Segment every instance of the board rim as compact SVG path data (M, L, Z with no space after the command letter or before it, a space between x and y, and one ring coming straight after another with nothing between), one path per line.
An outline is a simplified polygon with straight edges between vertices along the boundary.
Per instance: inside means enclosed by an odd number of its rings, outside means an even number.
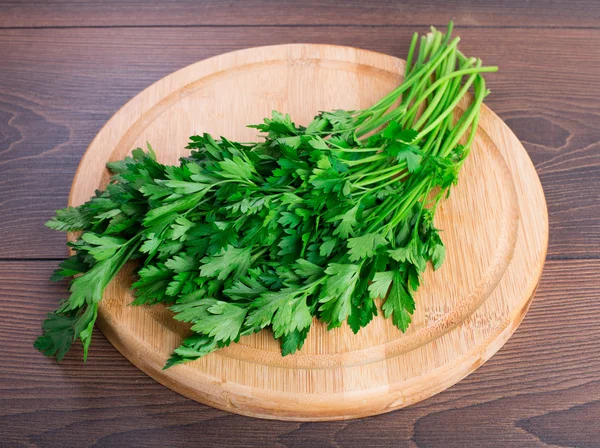
M535 178L544 200L545 238L543 245L543 256L534 277L537 281L527 287L529 294L528 299L520 303L519 309L513 308L503 323L500 330L492 335L496 338L487 338L485 346L495 348L486 351L479 361L466 368L460 363L448 382L440 385L437 391L426 395L428 397L443 390L459 381L477 368L493 355L508 339L514 332L524 317L534 296L543 268L547 251L548 237L548 227L547 210L540 180L536 173ZM302 47L341 48L359 53L399 60L398 58L372 51L343 46L318 44L287 44L248 48L212 57L180 69L164 77L141 91L118 110L105 124L91 142L82 158L72 182L69 198L69 205L72 205L74 192L85 159L89 154L89 149L93 147L96 141L110 125L114 118L129 108L136 98L151 90L154 86L164 80L201 63L215 62L222 58L246 52L263 51L270 48L293 47ZM129 347L123 343L123 335L119 335L115 328L108 325L109 320L100 309L98 322L98 326L107 338L123 355L127 359L151 377L175 391L186 396L191 395L184 385L176 382L171 377L170 371L157 371L147 363L139 362L139 358L132 356ZM261 418L287 420L305 421L336 420L353 418L382 413L392 410L384 408L377 412L372 412L362 415L348 415L344 414L312 417L302 415L286 416L274 415L274 411L257 412L240 407L222 404L219 400L211 400L209 396L190 396L194 399L223 410ZM480 351L480 345L474 345L469 352L463 353L463 357L475 351ZM409 402L404 402L399 406L392 408L404 407L422 399L416 399ZM489 113L496 119L501 121L496 114L484 105ZM370 389L357 391L356 396L364 394ZM531 170L535 171L532 162L526 154ZM343 392L344 397L347 398L354 393ZM516 309L517 319L510 318ZM285 395L284 391L274 393L279 396ZM526 152L519 141L520 149ZM309 394L314 398L319 394ZM261 389L254 388L254 392ZM508 127L502 121L502 125ZM333 395L330 391L327 395Z

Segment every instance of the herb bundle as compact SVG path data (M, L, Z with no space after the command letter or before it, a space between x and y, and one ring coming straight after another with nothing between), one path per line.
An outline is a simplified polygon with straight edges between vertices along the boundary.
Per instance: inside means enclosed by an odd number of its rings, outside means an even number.
M496 67L483 67L479 59L465 57L457 48L459 38L451 39L452 23L445 34L433 28L425 37L412 37L403 83L367 110L322 112L306 127L294 124L288 116L276 112L262 124L251 126L266 135L259 143L239 143L205 134L190 137L190 155L174 167L158 163L152 148L134 150L131 157L107 165L114 174L106 189L81 206L62 209L46 225L57 230L82 233L76 241L68 243L74 254L60 264L52 279L72 278L69 297L43 322L43 333L34 344L41 352L61 360L74 341L81 339L86 359L100 300L107 285L128 260L138 260L133 305L167 304L177 320L191 323L191 334L172 355L165 367L198 358L267 327L280 342L283 356L301 349L315 316L333 329L347 322L355 333L368 324L378 312L375 299L382 299L381 313L403 332L408 328L415 308L414 296L429 261L435 270L444 262L445 248L433 221L439 202L448 195L469 152L477 128L480 106L487 93L482 73L495 71ZM461 113L456 106L472 87L471 103Z

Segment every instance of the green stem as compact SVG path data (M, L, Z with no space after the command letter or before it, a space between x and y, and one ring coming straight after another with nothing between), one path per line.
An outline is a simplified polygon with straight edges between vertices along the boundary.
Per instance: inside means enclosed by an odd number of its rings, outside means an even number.
M457 37L451 41L448 45L439 55L435 55L429 62L413 72L411 71L409 78L404 80L399 86L375 104L361 113L357 118L364 116L367 117L371 115L373 111L379 110L383 107L386 109L390 107L402 93L408 89L414 84L422 79L422 77L428 77L454 47L455 48L461 39Z
M335 151L350 153L355 153L372 152L381 150L384 147L364 148L345 148L334 144L328 141L329 145L335 146Z
M425 177L420 183L416 185L410 193L402 202L402 207L390 221L387 225L388 231L398 225L405 217L405 213L412 208L412 207L417 201L422 192L421 190L424 188L429 179Z
M458 124L452 132L450 136L446 139L440 150L441 157L446 157L458 142L463 135L464 134L480 111L480 107L486 94L485 81L481 75L477 75L477 82L475 86L475 99L469 109L465 112L461 118L462 123Z
M398 107L400 108L395 109L384 115L378 119L373 121L369 120L365 126L361 129L357 130L357 137L362 137L366 134L382 126L388 122L401 116L405 113L406 109L402 107Z
M372 165L366 165L361 167L359 166L360 169L352 168L351 168L350 172L354 175L363 174L371 172L373 170L379 169L382 167L387 165L387 162L384 160L381 161Z
M356 179L358 178L377 175L396 170L398 167L397 165L393 165L393 166L380 169L374 171L364 172L358 172L351 175L346 178L349 180Z
M356 160L344 160L344 163L349 166L355 166L367 163L384 159L388 157L389 156L383 153L379 153L372 156L371 156Z
M415 49L418 41L419 35L418 33L414 33L411 42L409 49L409 50L406 61L404 79L406 80L408 77L411 70L412 61Z
M259 258L270 249L270 246L266 247L264 247L251 257L250 261L250 265L251 265Z
M435 82L424 92L420 96L413 106L407 113L408 114L415 113L418 107L437 87L447 88L447 81L453 78L468 75L472 75L487 72L493 72L497 71L497 67L476 67L468 69L459 70L442 77ZM415 128L420 127L427 118L431 112L427 113L425 111L415 126ZM433 105L428 105L428 110L431 106L436 107L439 102L439 100ZM451 103L445 108L452 107L452 103Z
M468 90L478 74L471 74L463 87L455 97L453 101L449 104L445 111L438 116L433 122L428 125L425 129L421 130L414 140L416 142L420 141L422 138L438 126L447 116L451 114L458 103L462 98Z
M382 181L382 180L386 180L392 177L397 174L399 175L393 179L398 181L406 176L410 173L406 172L402 174L398 174L407 169L404 163L404 166L399 166L393 171L386 174L381 175L373 179L369 179L358 182L354 185L361 187Z

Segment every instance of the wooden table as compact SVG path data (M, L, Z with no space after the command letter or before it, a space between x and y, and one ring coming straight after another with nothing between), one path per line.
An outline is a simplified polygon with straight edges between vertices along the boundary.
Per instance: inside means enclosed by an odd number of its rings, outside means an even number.
M86 2L0 2L0 354L0 446L179 446L378 447L382 446L455 447L600 446L600 93L600 2L590 0L534 2L430 1L405 4L382 0L341 2L241 0L224 2L209 0L194 3L150 2ZM521 327L499 353L473 374L445 392L410 408L363 420L327 423L299 423L256 420L218 411L177 395L139 372L96 331L90 358L84 365L77 349L59 365L31 348L43 318L65 295L65 284L51 284L47 279L65 253L64 236L42 226L55 209L65 207L72 178L83 151L106 120L126 101L152 82L190 63L231 50L274 43L313 42L350 45L404 57L413 31L424 32L429 24L443 26L450 17L455 20L464 52L484 57L484 63L500 65L500 73L487 77L493 92L486 103L503 118L523 142L535 164L544 186L550 214L550 243L545 271L536 297Z

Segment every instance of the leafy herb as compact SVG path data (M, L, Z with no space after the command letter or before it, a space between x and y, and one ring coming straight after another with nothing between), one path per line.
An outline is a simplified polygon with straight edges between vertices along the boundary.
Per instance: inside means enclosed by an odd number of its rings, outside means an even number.
M445 34L434 29L417 44L417 35L412 39L403 83L374 105L364 110L322 112L306 127L294 124L290 116L277 112L254 127L266 135L260 143L243 144L205 134L189 137L191 154L176 166L158 164L153 150L134 149L132 156L108 165L114 174L106 189L81 206L62 209L46 224L52 229L82 233L70 246L74 254L62 263L51 279L71 278L70 295L43 324L43 333L34 344L39 350L60 360L78 338L82 341L86 358L99 302L106 287L127 261L138 258L134 305L168 304L176 319L190 324L192 333L175 351L165 367L200 358L249 334L269 328L281 343L283 356L301 350L314 318L325 322L331 330L347 322L355 333L378 313L378 299L383 313L403 332L407 330L416 306L414 296L429 261L438 270L446 254L438 229L433 225L438 203L448 195L472 146L482 102L487 93L482 73L495 71L496 67L483 67L480 60L465 57L457 48L458 39L451 39L452 23ZM455 107L472 86L474 95L463 113Z

